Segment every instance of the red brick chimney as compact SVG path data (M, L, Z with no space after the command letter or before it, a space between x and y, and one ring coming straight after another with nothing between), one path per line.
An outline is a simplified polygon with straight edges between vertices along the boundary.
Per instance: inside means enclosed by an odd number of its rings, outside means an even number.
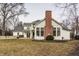
M53 35L52 22L52 12L50 11L46 11L45 14L45 27L44 34L45 38L49 35Z

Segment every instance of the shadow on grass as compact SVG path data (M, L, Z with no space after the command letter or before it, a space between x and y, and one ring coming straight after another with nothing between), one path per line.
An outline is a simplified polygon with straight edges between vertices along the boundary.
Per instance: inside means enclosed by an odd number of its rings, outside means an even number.
M33 40L31 41L40 42L44 42L55 43L64 43L69 41L67 40Z

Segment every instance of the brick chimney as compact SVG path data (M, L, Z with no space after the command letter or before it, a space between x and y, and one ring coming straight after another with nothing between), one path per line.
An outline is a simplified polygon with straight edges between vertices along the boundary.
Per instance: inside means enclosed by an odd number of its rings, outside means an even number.
M50 11L46 11L45 14L45 25L44 34L45 38L49 35L53 35L52 22L52 12Z

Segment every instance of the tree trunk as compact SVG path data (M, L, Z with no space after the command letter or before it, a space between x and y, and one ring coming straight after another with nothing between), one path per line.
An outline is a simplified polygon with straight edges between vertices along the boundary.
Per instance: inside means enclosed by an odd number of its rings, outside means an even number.
M5 16L3 20L2 32L2 36L5 36Z
M78 32L78 16L76 19L76 35Z

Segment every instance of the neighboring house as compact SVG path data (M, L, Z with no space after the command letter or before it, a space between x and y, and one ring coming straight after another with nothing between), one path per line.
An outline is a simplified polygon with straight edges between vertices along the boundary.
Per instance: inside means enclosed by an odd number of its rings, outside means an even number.
M24 29L22 24L18 24L14 29L13 32L13 36L17 36L19 34L20 35L24 35Z
M55 40L70 40L70 31L67 27L63 26L63 25L52 18L52 12L50 11L46 11L45 16L46 17L42 20L38 20L31 23L24 23L23 28L24 26L24 30L20 31L26 34L22 34L24 35L24 37L38 40L43 40L49 35L50 35L54 36ZM17 28L19 28L18 26ZM18 32L18 31L17 30L17 32Z

